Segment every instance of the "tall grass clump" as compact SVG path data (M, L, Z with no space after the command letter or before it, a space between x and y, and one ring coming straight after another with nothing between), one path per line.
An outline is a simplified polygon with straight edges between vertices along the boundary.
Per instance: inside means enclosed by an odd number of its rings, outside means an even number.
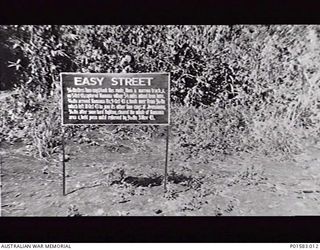
M58 100L59 94L49 97L51 98L42 98L24 87L20 86L13 96L7 98L0 110L0 132L2 139L12 143L19 141L23 142L28 145L29 150L38 158L47 158L57 151L60 144L61 146L61 115Z

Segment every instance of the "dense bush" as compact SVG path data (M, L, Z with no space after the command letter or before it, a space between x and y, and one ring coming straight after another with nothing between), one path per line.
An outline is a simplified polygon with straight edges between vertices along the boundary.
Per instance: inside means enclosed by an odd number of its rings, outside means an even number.
M246 25L224 26L72 26L44 25L40 26L0 26L0 51L5 49L15 60L1 63L15 72L17 89L16 96L1 108L1 134L3 139L22 138L32 140L37 147L39 155L43 157L51 154L60 143L60 99L59 72L171 72L172 129L175 153L189 156L201 153L230 153L258 148L263 149L264 153L279 152L291 152L301 147L300 143L302 138L314 136L319 132L319 109L318 104L320 92L318 83L320 74L317 63L320 59L319 40L318 35L320 30L319 26L292 26L288 25L254 26ZM155 125L147 128L122 126L112 130L111 136L115 139L126 136L132 138L143 130L148 136L165 133ZM135 59L129 63L124 60L128 53ZM73 128L68 131L74 133L81 128Z

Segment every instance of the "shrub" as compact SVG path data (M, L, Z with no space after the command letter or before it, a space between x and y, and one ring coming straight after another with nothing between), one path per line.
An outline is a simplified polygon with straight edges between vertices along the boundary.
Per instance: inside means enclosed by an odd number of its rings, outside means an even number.
M0 26L0 48L7 51L12 61L4 63L10 70L14 70L17 83L16 96L1 106L0 131L2 138L10 141L22 139L31 141L42 158L54 153L60 142L59 73L64 71L81 72L171 72L172 129L174 153L185 158L219 154L231 154L241 151L260 150L265 153L293 153L300 149L303 138L316 137L319 133L319 108L318 103L320 91L318 85L320 73L316 63L320 57L320 51L317 45L319 41L318 35L320 30L318 26L270 25L186 26L98 26L45 25L39 26L26 25ZM157 126L118 126L111 129L98 128L109 140L128 139L142 142L164 135L164 128ZM75 126L66 130L69 136L76 136L89 127ZM130 63L124 63L123 59L128 53L135 59Z

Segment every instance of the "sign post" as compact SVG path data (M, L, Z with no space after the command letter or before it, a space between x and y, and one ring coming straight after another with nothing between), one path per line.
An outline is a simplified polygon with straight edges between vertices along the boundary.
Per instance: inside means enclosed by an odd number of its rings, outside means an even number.
M65 134L65 130L63 126L62 127L62 181L63 179L62 184L63 196L67 195L66 194L66 183L65 166L65 138L64 140Z
M62 126L70 125L167 125L166 151L165 166L164 187L166 191L167 179L168 153L170 114L170 78L169 73L69 73L61 73L60 76L62 88ZM63 129L62 147L63 188L63 195L66 195L65 170L65 151L64 127Z
M168 167L168 163L169 147L169 137L170 131L170 127L168 124L167 128L166 139L166 150L165 163L165 167L164 184L164 190L166 193L167 189L167 180L168 172L167 174L168 170L167 172Z

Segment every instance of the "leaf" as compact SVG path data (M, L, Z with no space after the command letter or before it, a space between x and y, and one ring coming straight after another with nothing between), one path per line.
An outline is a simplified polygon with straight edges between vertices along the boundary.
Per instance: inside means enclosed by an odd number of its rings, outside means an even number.
M20 44L16 43L13 45L13 49L17 49L15 48L19 47L19 45Z
M21 67L20 63L21 59L19 59L15 62L8 61L9 65L8 64L9 69L11 67L15 67L17 71L18 69L19 71L20 66Z

